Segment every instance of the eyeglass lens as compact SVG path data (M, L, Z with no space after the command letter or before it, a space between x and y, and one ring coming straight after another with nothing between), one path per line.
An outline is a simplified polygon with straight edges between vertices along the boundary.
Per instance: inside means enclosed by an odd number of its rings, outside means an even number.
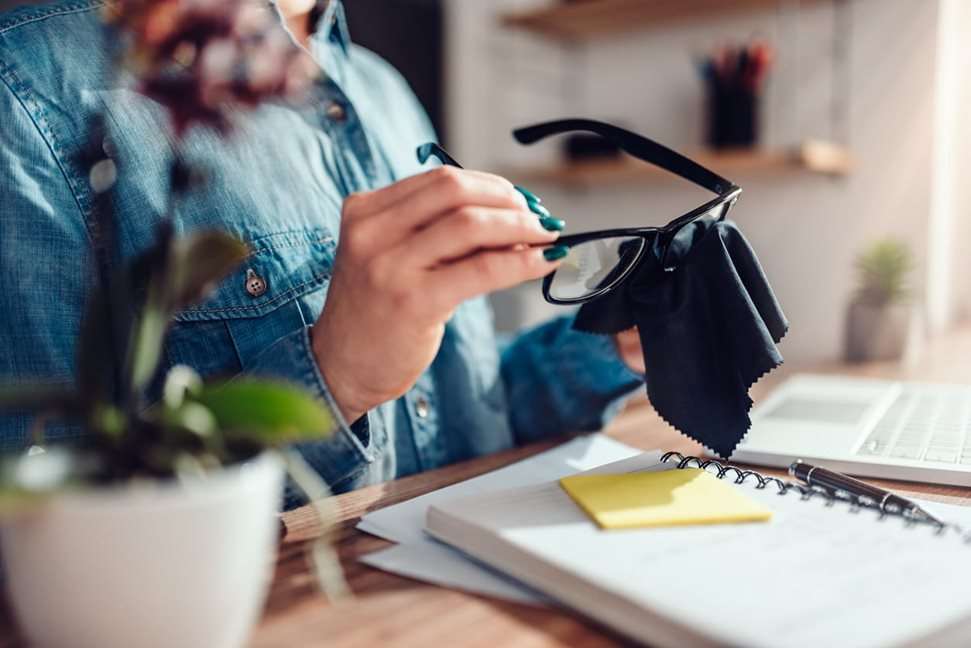
M570 251L554 274L549 287L549 296L555 299L566 301L584 298L613 284L628 271L638 258L645 245L645 238L634 236L597 239L571 246Z

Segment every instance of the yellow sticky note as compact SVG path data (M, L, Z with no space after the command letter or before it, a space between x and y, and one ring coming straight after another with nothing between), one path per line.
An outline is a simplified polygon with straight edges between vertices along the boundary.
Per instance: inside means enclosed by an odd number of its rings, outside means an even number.
M560 479L561 486L590 517L602 528L607 529L765 521L771 517L771 511L747 497L739 489L702 470L686 468L652 472L604 475L579 475Z

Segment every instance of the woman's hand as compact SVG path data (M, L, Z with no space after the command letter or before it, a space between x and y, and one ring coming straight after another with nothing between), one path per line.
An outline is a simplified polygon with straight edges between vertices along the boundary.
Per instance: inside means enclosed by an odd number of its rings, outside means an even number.
M332 394L347 422L352 422L377 405L402 396L432 362L439 349L446 322L462 301L547 275L558 265L545 259L541 247L555 243L558 234L544 230L535 214L528 210L526 201L507 180L488 174L445 166L375 191L352 195L344 202L340 238L333 275L323 312L313 329L312 342L316 359Z
M645 374L646 370L642 348L638 329L635 327L619 333L615 335L615 343L619 354L624 363L632 370L639 374Z

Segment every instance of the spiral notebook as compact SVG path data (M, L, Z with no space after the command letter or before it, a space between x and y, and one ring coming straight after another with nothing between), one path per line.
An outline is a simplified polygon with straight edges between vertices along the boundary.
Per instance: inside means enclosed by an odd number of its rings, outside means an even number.
M674 470L702 466L771 510L772 518L765 523L692 526L602 531L555 482L439 503L429 508L425 530L443 542L637 641L658 646L829 646L964 645L971 632L971 546L966 529L971 529L971 508L922 501L925 510L951 524L942 528L880 513L858 502L842 500L751 471L670 453L648 453L599 469L598 473Z

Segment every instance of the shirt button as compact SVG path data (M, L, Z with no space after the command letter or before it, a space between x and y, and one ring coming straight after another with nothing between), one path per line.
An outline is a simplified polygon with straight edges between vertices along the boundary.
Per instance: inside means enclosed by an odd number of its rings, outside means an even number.
M336 122L341 122L345 120L346 116L346 111L340 103L336 102L332 102L327 105L325 112L327 117Z
M423 397L419 397L416 401L415 405L415 409L417 416L421 419L425 419L429 416L430 408L429 403L427 399Z
M245 285L245 289L251 297L258 297L263 295L267 289L267 284L264 278L260 277L253 269L248 269L246 274Z

